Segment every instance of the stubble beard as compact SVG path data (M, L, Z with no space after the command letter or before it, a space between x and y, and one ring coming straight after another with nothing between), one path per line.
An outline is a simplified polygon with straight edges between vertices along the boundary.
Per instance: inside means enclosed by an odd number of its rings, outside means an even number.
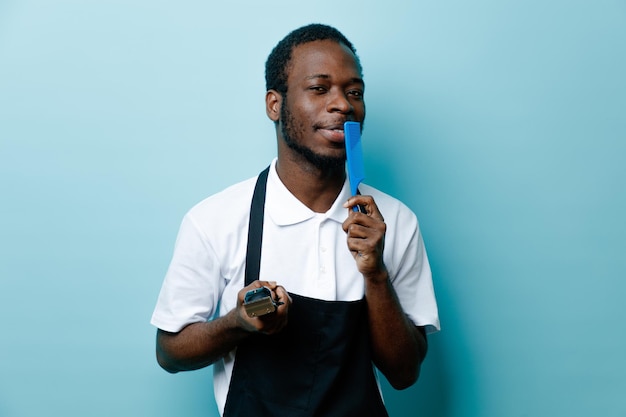
M286 99L281 103L281 118L282 124L281 131L283 139L290 149L294 151L313 166L321 171L345 170L345 153L341 156L337 157L322 155L313 151L312 149L303 145L297 140L301 135L301 133L304 129L296 126L296 122L293 116L286 106Z

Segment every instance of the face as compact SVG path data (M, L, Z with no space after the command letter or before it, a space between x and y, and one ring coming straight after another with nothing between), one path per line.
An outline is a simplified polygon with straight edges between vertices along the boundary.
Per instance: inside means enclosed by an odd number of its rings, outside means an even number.
M280 112L277 119L279 136L287 147L289 152L320 169L339 168L343 169L345 158L343 123L347 121L357 121L362 123L365 117L364 86L360 69L353 54L347 47L334 41L325 40L306 43L294 48L288 71L287 85L288 89L280 104Z

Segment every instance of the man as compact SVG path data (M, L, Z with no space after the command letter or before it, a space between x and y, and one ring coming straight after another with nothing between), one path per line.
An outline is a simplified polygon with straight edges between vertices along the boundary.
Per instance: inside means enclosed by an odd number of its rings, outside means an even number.
M214 384L217 404L223 416L386 416L373 367L378 368L394 388L403 389L416 382L427 348L426 333L440 327L428 261L415 215L399 201L367 185L360 185L360 194L352 197L346 180L343 123L348 120L363 123L365 116L364 85L360 63L353 45L333 27L315 24L296 29L275 46L266 63L266 113L276 126L278 156L258 177L235 185L202 201L188 212L181 225L174 253L152 320L157 330L157 360L169 372L192 370L214 364ZM243 306L246 291L265 286L279 305L274 313L249 318ZM362 205L366 213L351 210Z

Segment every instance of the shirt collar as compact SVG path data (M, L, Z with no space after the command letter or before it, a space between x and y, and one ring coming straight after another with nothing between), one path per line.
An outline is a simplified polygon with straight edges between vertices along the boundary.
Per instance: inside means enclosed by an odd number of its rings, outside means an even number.
M276 169L276 159L274 159L271 165L267 184L265 212L277 226L285 226L303 222L316 217L322 221L330 219L342 224L348 214L347 209L343 207L343 203L350 197L350 193L348 181L346 180L338 197L334 202L330 209L325 213L316 213L311 210L300 201L287 189L278 176Z

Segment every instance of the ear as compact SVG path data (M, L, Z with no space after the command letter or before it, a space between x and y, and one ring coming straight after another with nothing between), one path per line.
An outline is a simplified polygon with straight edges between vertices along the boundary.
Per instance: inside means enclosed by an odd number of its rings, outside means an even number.
M273 122L278 122L280 118L280 112L282 101L282 95L275 90L270 89L266 93L266 99L265 97L266 105L266 113L270 120L275 121Z

